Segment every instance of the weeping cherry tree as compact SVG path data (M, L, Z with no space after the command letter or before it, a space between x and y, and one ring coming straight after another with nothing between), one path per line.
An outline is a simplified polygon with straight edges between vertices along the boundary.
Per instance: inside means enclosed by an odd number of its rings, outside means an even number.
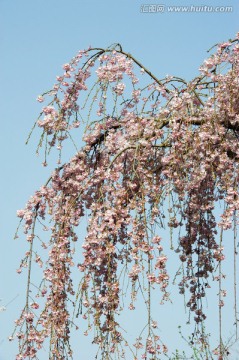
M199 75L189 82L179 77L169 76L159 79L130 54L125 52L118 43L104 49L91 47L78 53L69 63L64 64L62 74L52 89L38 97L38 101L46 103L35 124L41 131L37 152L43 148L45 167L53 150L58 154L54 170L44 185L32 195L23 210L18 211L20 223L16 236L23 230L29 247L20 264L19 273L26 267L26 303L18 319L13 337L19 340L19 352L15 359L41 359L40 351L46 343L50 360L80 359L79 355L74 355L71 346L71 336L86 319L88 330L94 329L93 343L96 347L97 359L155 359L170 358L167 341L163 342L157 331L158 325L162 330L166 324L157 325L151 305L154 296L161 297L161 306L170 299L169 287L173 277L167 264L171 252L176 252L181 272L177 275L179 292L185 296L187 309L193 320L192 330L202 359L224 359L227 351L222 339L221 319L226 291L222 287L224 253L223 248L224 235L227 229L233 233L231 247L234 252L234 306L235 320L237 325L236 290L236 228L238 223L239 195L238 183L239 177L239 32L236 37L211 49L211 56L201 65ZM212 282L218 283L219 341L217 348L210 350L204 324L207 316L205 297ZM144 332L131 344L121 327L120 316L127 308L137 311L137 300L143 298L147 321ZM41 273L41 280L39 284L34 280L36 266ZM74 151L70 160L65 161L70 149ZM166 229L169 235L162 236Z

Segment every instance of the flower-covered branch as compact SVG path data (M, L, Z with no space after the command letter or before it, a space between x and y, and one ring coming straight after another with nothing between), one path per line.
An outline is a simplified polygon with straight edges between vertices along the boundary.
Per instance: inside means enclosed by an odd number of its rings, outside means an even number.
M156 332L157 324L153 318L151 306L154 288L159 287L162 294L161 303L168 300L170 277L167 262L169 257L167 240L163 236L163 229L168 228L173 232L173 245L185 270L179 282L179 292L186 295L188 311L194 314L195 332L202 350L208 353L208 344L204 329L206 291L213 278L221 281L221 263L224 258L222 241L217 237L218 231L232 228L233 221L237 221L239 205L238 190L239 170L238 166L239 106L239 44L237 39L218 45L217 50L200 68L201 74L189 82L179 78L169 76L159 80L130 54L124 52L118 43L106 49L92 48L79 52L71 61L63 66L64 71L51 90L38 97L39 102L49 102L43 108L36 125L42 129L38 150L45 145L45 166L51 149L56 147L59 152L58 164L45 185L38 190L19 213L30 247L17 272L28 266L28 274L26 306L16 324L18 328L19 352L16 359L36 358L46 339L50 340L49 359L67 359L73 357L70 342L70 333L77 322L77 317L71 320L71 311L88 319L88 330L94 327L95 331L93 342L99 346L103 359L127 358L122 343L129 347L135 359L158 359L169 351ZM137 299L143 294L147 316L146 329L130 346L122 331L118 316L123 310L123 297L129 297L129 310L135 310ZM75 155L62 166L61 159L64 143L73 141L77 149ZM42 272L42 283L34 288L31 268L35 262ZM220 222L216 220L215 210L218 203L223 203ZM79 283L75 285L72 273L76 267L79 272ZM83 218L87 218L87 235L82 237ZM82 243L82 254L75 253L76 242ZM222 359L224 348L220 342L218 359ZM221 289L219 307L223 306ZM219 267L220 273L215 277Z

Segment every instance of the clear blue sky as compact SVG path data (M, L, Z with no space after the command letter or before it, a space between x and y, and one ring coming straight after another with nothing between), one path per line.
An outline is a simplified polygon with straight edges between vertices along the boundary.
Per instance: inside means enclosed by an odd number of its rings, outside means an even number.
M17 296L15 300L7 306L7 310L0 313L0 360L14 359L15 345L9 344L7 338L13 328L13 321L17 317L24 302L26 277L15 274L21 257L25 250L24 240L12 241L17 223L16 210L24 206L29 196L48 178L49 170L41 166L42 158L36 158L35 151L37 138L34 134L29 146L24 145L26 138L40 110L40 106L35 100L38 95L51 87L55 80L55 76L61 73L61 66L68 61L80 49L84 49L90 45L94 47L105 47L116 42L120 43L126 51L131 53L158 77L163 77L167 74L181 76L188 80L198 74L198 68L207 55L206 50L216 43L232 38L239 30L239 3L235 0L204 0L203 5L214 6L233 6L233 12L227 13L202 12L198 13L141 13L140 9L142 4L163 4L146 0L94 0L90 1L72 0L0 0L0 42L1 48L0 85L0 112L2 128L0 134L1 175L0 180L1 198L0 205L1 209L0 232L1 245L0 260L0 289L1 307ZM175 327L172 317L178 317L178 325L183 322L182 308L177 303L182 303L183 299L177 299L173 307L168 306L168 312L161 309L161 328L165 330L171 345L180 346L178 338L169 337ZM164 5L202 5L200 0L173 0ZM81 357L76 355L75 359L93 360L93 355L89 355L90 344L84 343ZM211 329L217 316L212 307ZM130 332L133 328L135 320L133 316L128 325ZM215 298L209 296L209 302L215 302ZM232 328L228 326L228 337Z

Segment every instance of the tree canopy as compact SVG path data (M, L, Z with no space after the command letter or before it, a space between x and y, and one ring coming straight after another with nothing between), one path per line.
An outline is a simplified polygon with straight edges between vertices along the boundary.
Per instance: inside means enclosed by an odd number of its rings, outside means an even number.
M49 359L75 359L70 346L71 332L80 326L77 317L80 313L95 330L93 343L99 346L101 359L126 358L124 347L128 346L132 352L131 359L160 359L168 353L167 344L161 341L151 307L152 296L161 292L161 304L170 298L168 287L171 280L167 263L170 253L168 244L171 240L171 251L178 253L179 263L183 271L177 275L179 292L185 296L188 310L193 316L195 324L194 331L203 359L224 358L228 349L223 344L219 320L219 345L213 352L209 349L204 324L206 318L205 297L212 280L219 283L218 304L221 313L226 292L222 289L223 235L229 228L234 234L234 260L235 320L237 328L236 287L236 229L238 222L239 199L238 195L239 161L238 139L239 133L239 33L234 39L211 48L212 55L200 66L200 74L190 81L174 76L159 79L130 54L125 52L118 43L106 49L90 48L78 52L74 58L63 66L63 72L52 89L38 97L38 102L46 102L36 124L42 131L37 151L43 148L45 153L44 165L47 165L49 153L54 149L59 153L58 163L47 181L28 201L25 208L18 212L29 247L18 269L27 268L26 304L16 324L15 336L19 341L19 353L16 359L36 358L46 339L50 340ZM118 315L124 310L124 295L130 300L128 306L132 311L137 306L137 297L143 297L147 314L146 337L140 336L130 345L121 329ZM62 164L63 148L68 141L76 151L70 159ZM34 278L34 266L40 267L42 282L36 285ZM83 218L87 219L87 233L83 240L81 227ZM72 272L75 267L78 271L78 284L73 282ZM82 255L75 251L77 241L82 244ZM162 236L161 229L169 229L167 239ZM220 211L220 220L217 219L216 211ZM41 229L46 230L45 236L41 235Z

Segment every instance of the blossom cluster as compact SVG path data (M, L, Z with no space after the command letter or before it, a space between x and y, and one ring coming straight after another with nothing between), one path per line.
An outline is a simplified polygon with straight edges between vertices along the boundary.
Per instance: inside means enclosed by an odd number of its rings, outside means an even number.
M30 269L37 240L36 229L37 220L46 229L50 226L48 244L41 243L44 250L48 249L48 260L44 263L38 254L34 260L42 268L44 287L39 287L40 295L45 301L43 308L34 300L30 305L29 300L16 325L27 330L18 332L20 350L17 359L34 358L46 339L50 337L50 359L64 359L72 355L69 344L70 336L70 314L67 300L75 296L74 305L84 307L83 318L87 319L96 328L94 341L105 352L116 354L118 345L124 340L118 321L118 315L123 308L122 298L125 293L123 278L126 274L132 290L129 309L136 309L137 289L146 281L149 295L154 287L158 287L162 293L162 303L169 299L169 288L170 278L167 263L170 254L166 253L167 244L161 233L165 225L175 233L180 230L174 240L179 259L186 269L179 283L179 291L187 297L187 307L194 315L197 331L206 318L203 305L209 280L224 259L223 247L218 240L217 232L231 228L239 207L238 189L239 171L238 165L239 105L239 45L237 39L219 46L216 53L202 64L200 75L189 83L175 77L167 77L161 82L140 66L142 76L148 75L151 82L146 86L139 87L139 80L134 67L140 64L129 54L124 53L120 47L105 50L93 49L82 51L70 62L63 66L64 72L49 94L53 100L43 108L38 124L50 148L66 139L71 129L79 126L78 118L82 117L84 92L88 90L87 83L93 75L95 67L96 80L85 101L91 98L89 114L93 121L86 126L81 149L66 163L55 169L46 185L40 188L18 214L24 224L24 228L30 247L18 271L29 266L28 301L30 297ZM167 348L154 333L156 326L150 316L150 295L145 304L149 313L148 336L144 341L138 337L134 346L137 351L143 351L141 359L167 352ZM79 230L82 218L87 215L87 235L82 243L83 259L74 260L74 247L81 235ZM75 266L79 269L80 284L77 292L72 281L71 271ZM220 221L216 220L215 209L220 202L224 203ZM106 101L110 90L113 94L111 101ZM41 95L37 100L42 103L46 95ZM219 71L221 64L227 69L223 72ZM166 203L170 203L167 210L170 216L166 216ZM39 312L36 317L32 310Z

